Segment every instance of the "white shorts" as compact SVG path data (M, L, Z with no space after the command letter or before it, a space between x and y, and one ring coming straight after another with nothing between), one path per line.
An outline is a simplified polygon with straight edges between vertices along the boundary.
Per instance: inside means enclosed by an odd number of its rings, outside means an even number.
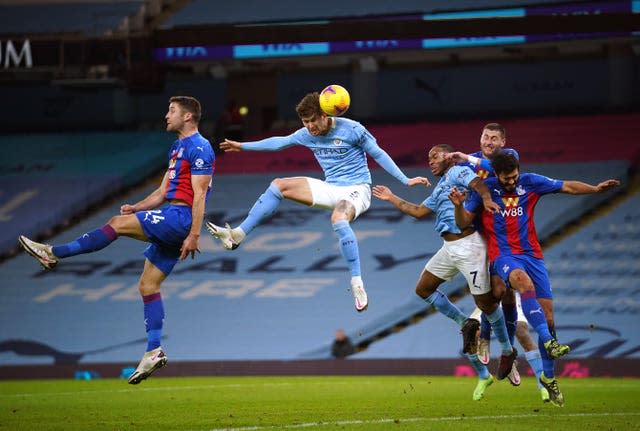
M453 241L445 241L440 250L429 260L425 266L425 270L444 280L450 280L459 272L464 276L467 281L471 294L476 295L484 294L491 291L490 281L487 263L487 251L485 241L478 232L474 233L463 238Z
M327 209L334 209L338 202L344 200L350 202L355 208L355 219L369 208L371 203L371 188L369 184L360 184L348 186L340 186L332 185L320 180L309 177L305 177L311 190L313 203L312 207Z
M523 322L528 324L528 322L526 318L522 309L520 294L517 290L515 293L515 298L517 314L517 321L519 322Z
M528 323L522 309L520 296L518 291L515 292L516 303L517 317L517 321L520 322ZM476 306L474 310L469 317L477 320L480 321L481 310L477 307Z

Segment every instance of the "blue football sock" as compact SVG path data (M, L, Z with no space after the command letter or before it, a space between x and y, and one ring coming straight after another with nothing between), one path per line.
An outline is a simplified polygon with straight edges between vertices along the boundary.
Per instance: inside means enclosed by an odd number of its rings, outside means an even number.
M502 310L502 308L498 306L494 312L490 314L483 313L487 319L490 323L494 333L500 344L502 350L502 354L506 355L510 355L512 352L512 345L508 338L507 329L505 323L505 319Z
M542 386L539 381L543 368L542 358L539 350L533 350L525 352L525 357L534 373L536 377L536 381L539 388L543 387Z
M160 293L156 293L149 295L143 296L144 308L144 319L148 342L147 347L147 351L150 351L160 346L164 316L164 311L162 298Z
M97 251L107 246L112 242L116 240L118 236L117 232L108 223L101 228L96 229L83 235L75 240L66 244L52 247L52 251L55 256L59 258L63 258L80 254Z
M340 220L333 224L334 231L338 234L339 240L339 247L343 258L347 261L351 276L361 276L361 270L359 252L357 240L355 235L349 224L346 220Z
M512 345L515 345L515 337L517 326L517 318L518 318L516 305L512 304L504 305L503 303L502 307L505 320L505 323L509 340Z
M249 234L255 227L268 217L273 214L283 199L283 196L277 186L272 183L253 205L244 221L239 225L245 234Z
M480 378L485 379L489 378L490 374L486 365L482 364L479 359L477 354L465 354Z
M480 328L480 338L487 340L490 340L491 336L491 324L487 318L487 317L484 312L481 313Z
M552 339L546 320L544 313L541 306L537 300L534 292L523 292L521 295L521 303L524 314L530 326L533 327L538 334L542 344Z
M453 320L460 326L461 326L467 318L458 307L451 303L447 296L438 290L437 290L424 300L432 306L439 312L449 318Z
M541 357L542 367L546 378L553 378L555 374L554 373L554 369L555 361L549 357L543 342L540 337L538 340L538 349Z

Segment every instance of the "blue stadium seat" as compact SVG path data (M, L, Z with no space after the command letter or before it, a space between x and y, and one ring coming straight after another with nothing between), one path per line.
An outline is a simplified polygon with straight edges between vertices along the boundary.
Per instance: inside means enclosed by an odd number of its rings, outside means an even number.
M433 228L433 220L416 221L374 199L371 210L353 225L360 239L364 278L371 299L368 312L356 314L348 287L348 276L330 227L329 213L284 202L274 218L257 228L238 250L229 253L206 234L201 237L201 254L195 259L179 263L162 288L166 312L164 346L172 360L227 360L264 359L285 360L329 357L329 346L336 328L343 328L356 344L369 341L370 345L355 358L447 358L459 356L460 338L454 324L436 313L401 331L395 332L423 306L413 292L415 282L427 259L442 245ZM127 239L121 239L102 251L63 260L53 272L43 272L32 258L23 253L1 264L3 276L3 300L0 304L0 344L9 340L23 340L67 353L61 356L84 362L136 362L145 346L141 302L136 285L142 266L144 244ZM206 208L209 220L238 222L276 174L218 175L214 180L214 191ZM624 178L627 166L604 163L599 166L581 164L561 166L562 177L596 181L613 172ZM53 244L68 241L101 224L118 211L120 203L116 203L52 239ZM386 184L409 201L421 202L430 190L402 187L385 173L373 171L374 183ZM564 307L557 316L562 336L570 341L583 339L583 335L561 325L584 326L587 313L574 318ZM7 350L0 357L7 364L52 363L52 355L21 356ZM562 196L563 202L578 218L593 205L588 197ZM539 226L557 225L557 205L546 206L544 198L538 206ZM457 303L468 313L472 308L472 299L468 295ZM540 173L557 173L557 166L535 166ZM463 282L454 280L443 288L458 290ZM638 336L625 330L624 337L638 344ZM151 188L127 199L132 202L151 192ZM556 255L550 249L547 259L554 269ZM389 335L371 343L373 335L386 331ZM560 305L563 299L561 284L555 287ZM424 174L424 169L410 169L408 175ZM629 317L624 315L617 322L629 322ZM566 293L573 297L578 285ZM604 330L595 335L612 335Z
M108 195L142 180L162 169L166 162L166 153L174 137L164 132L114 132L110 133L15 135L0 136L0 145L4 148L20 148L20 151L7 152L3 157L3 169L0 176L4 185L0 195L0 206L2 213L0 220L0 253L4 253L17 245L17 235L36 236L63 223L68 219L104 199Z

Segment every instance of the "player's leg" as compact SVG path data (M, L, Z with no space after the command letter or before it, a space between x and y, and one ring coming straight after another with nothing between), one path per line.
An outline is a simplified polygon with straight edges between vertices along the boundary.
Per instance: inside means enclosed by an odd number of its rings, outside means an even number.
M249 211L249 213L239 226L232 228L227 224L225 227L218 226L211 222L205 222L205 226L209 233L220 240L225 248L231 250L237 248L244 238L257 226L263 221L274 213L283 199L288 199L309 206L313 203L311 190L306 177L292 177L288 178L278 178L274 179L266 190L256 201Z
M515 346L515 338L517 326L518 315L518 311L516 305L516 291L511 288L507 288L502 298L501 305L502 305L503 313L505 317L505 321L510 342ZM495 277L500 278L499 275ZM505 282L501 279L502 283ZM524 320L524 315L522 317Z
M160 289L161 284L170 273L179 259L181 245L190 232L192 220L190 207L173 205L151 212L156 218L145 217L145 213L137 213L144 232L151 242L144 251L146 259L144 269L139 281L139 289L144 305L144 318L147 335L147 350L134 374L129 378L129 383L136 384L148 377L152 372L166 364L167 358L160 344L162 334L164 315L164 309Z
M332 227L338 238L338 246L341 253L348 266L351 277L351 290L354 297L355 307L358 312L365 311L368 307L368 297L364 288L364 284L362 278L359 248L356 236L349 223L355 218L356 210L352 203L345 200L340 200L336 205L331 215L331 219Z
M509 369L517 355L508 339L503 313L493 293L489 273L486 253L480 251L486 250L485 242L477 231L469 236L445 244L445 246L456 263L456 268L465 278L472 294L477 307L481 309L489 322L500 344L502 352L501 361L501 366L498 373L498 380L505 377L500 369L508 365ZM465 334L463 326L464 349L472 347L477 349L477 338L471 339L470 334ZM477 335L474 330L473 335Z
M101 228L95 229L82 235L71 242L59 245L53 245L38 243L23 236L19 236L19 241L25 250L39 261L44 268L48 269L52 269L60 259L81 254L94 252L103 249L114 241L120 236L127 236L144 241L148 240L144 232L138 219L135 214L114 216Z
M444 282L453 278L458 272L446 252L443 246L426 264L417 283L415 290L416 294L435 309L442 314L456 322L459 326L463 326L468 317L441 292L437 290L438 286Z
M543 364L546 377L553 377L553 359L563 356L570 352L570 346L561 344L557 341L557 337L555 331L555 325L553 313L553 296L550 281L543 259L527 258L526 263L527 273L531 279L535 288L535 294L544 314L545 322L553 340L544 343L544 349L548 355L542 354Z
M483 363L488 363L490 351L491 325L489 321L484 314L481 314L480 322L481 326L479 338L478 353L482 360L487 360ZM492 292L496 301L500 302L506 291L506 286L504 282L495 272L493 265L489 265L489 270ZM505 322L507 325L507 329L509 332L509 321L503 308L503 314L505 314ZM512 345L514 344L513 336L509 338Z
M355 307L358 312L365 311L368 307L368 299L362 278L358 241L350 223L369 208L371 201L371 192L369 184L364 184L349 186L335 186L309 177L308 182L312 197L312 206L317 208L332 209L331 220L332 227L338 238L338 247L349 268L351 277L350 284L352 293L354 297Z
M164 272L150 261L149 259L157 260L162 258L162 252L156 245L150 245L156 248L144 253L152 256L146 259L143 272L140 278L138 287L144 304L144 318L145 328L147 335L147 346L146 351L134 373L129 378L128 383L133 384L137 384L151 375L155 370L164 366L167 362L167 357L161 346L161 342L163 323L165 317L163 303L160 291L160 287L166 276Z

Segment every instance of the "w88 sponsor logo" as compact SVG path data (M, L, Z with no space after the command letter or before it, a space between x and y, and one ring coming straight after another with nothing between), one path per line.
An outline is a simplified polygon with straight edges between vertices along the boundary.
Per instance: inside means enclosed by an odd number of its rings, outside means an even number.
M519 207L512 207L506 208L500 211L501 215L504 217L518 217L523 215L524 211L522 207L518 206Z

